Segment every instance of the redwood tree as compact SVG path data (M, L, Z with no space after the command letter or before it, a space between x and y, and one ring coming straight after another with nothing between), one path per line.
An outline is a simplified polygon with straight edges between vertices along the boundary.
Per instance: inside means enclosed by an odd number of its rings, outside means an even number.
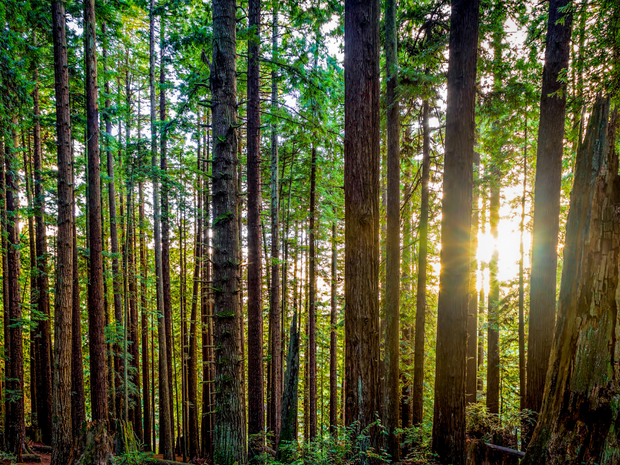
M212 98L213 134L212 181L213 232L213 280L214 308L215 388L214 462L224 465L244 465L247 461L240 346L239 342L241 305L238 297L240 274L237 211L237 125L236 40L236 0L213 0L213 29L212 48L213 52L210 75L210 83Z
M473 161L475 136L475 95L478 35L479 0L453 0L450 25L448 80L441 235L441 266L437 318L436 373L432 449L440 456L442 463L464 464L465 440L465 379L469 282L471 213L472 209Z
M379 0L362 1L358 0L345 0L345 129L344 152L345 160L344 181L345 203L345 354L345 420L346 426L358 421L357 428L363 429L375 421L378 408L379 360L379 193L379 128L380 124L379 105Z

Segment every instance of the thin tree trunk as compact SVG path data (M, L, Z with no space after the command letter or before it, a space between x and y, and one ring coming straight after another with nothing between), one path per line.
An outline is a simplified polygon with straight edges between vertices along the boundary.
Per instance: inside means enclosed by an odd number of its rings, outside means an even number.
M550 0L546 47L541 94L537 152L533 228L532 261L530 280L530 305L527 364L526 409L539 413L542 402L555 321L557 274L557 248L559 225L564 124L566 109L566 84L560 78L562 71L568 68L572 22L572 10L565 11L570 2L566 0ZM526 445L532 431L526 428L524 439Z
M54 315L54 343L52 405L52 465L65 465L71 463L73 446L71 393L72 389L71 355L73 298L73 211L71 140L68 67L65 16L65 6L63 1L53 1L52 8L54 51L57 152L58 178L57 176L58 209L56 301Z
M153 194L155 258L156 289L159 359L159 446L165 460L174 460L171 410L170 405L171 394L167 358L167 336L163 312L164 304L164 296L162 276L162 254L161 221L159 191L159 180L155 174L153 181ZM153 171L156 172L158 166L157 157L156 101L155 88L155 52L154 48L155 36L154 0L150 0L149 56L150 62L149 74L151 118L151 154Z
M147 283L148 268L146 255L145 220L143 188L142 181L138 183L138 188L139 208L138 206L139 222L140 266L141 266L140 289L141 332L142 340L142 394L144 409L143 428L144 436L143 440L144 444L144 448L147 452L153 450L151 443L152 431L150 396L151 396L149 374L150 370L149 361L149 337Z
M37 392L41 394L52 392L51 356L50 315L49 298L48 292L49 288L47 273L47 251L45 221L45 202L42 185L42 156L39 99L38 72L35 66L34 75L35 88L33 92L33 103L35 124L33 138L34 160L34 197L36 240L35 246L36 254L36 292L33 301L37 308L40 319L36 330L38 334L37 350ZM37 422L42 434L44 444L51 444L52 432L52 398L48 395L39 395L36 400L37 408Z
M429 105L427 99L423 103L423 150L419 234L418 271L418 277L416 297L416 314L415 325L413 394L412 399L412 425L420 425L423 420L424 382L425 344L426 306L427 267L428 239L429 197L430 162Z
M398 70L396 0L387 0L385 6L386 96L387 126L387 215L386 238L386 285L385 300L386 335L385 352L386 374L386 425L388 429L387 450L394 462L400 460L400 436L395 432L400 426L400 296L400 139L400 120L398 94Z
M235 128L237 118L236 103L236 0L213 0L213 54L210 77L212 97L213 131L212 185L213 193L213 284L215 305L213 345L218 348L215 360L215 407L214 462L223 465L245 465L247 458L240 346L239 342L241 315L240 301L238 297L240 272L237 212L237 132Z
M191 460L199 455L198 399L197 368L197 356L198 352L197 347L197 311L199 303L200 281L200 274L203 257L203 217L204 213L202 183L201 175L198 179L198 194L196 226L196 234L194 258L194 271L193 276L189 342L188 365L188 387L187 391L188 403L188 411L189 456ZM203 163L201 157L200 132L198 138L198 172L200 172ZM203 389L207 389L208 384L203 384ZM203 363L207 361L203 359Z
M403 221L403 232L402 275L404 302L401 302L401 342L404 346L403 353L403 368L400 373L402 386L401 399L401 427L405 429L411 426L412 417L411 413L412 395L412 380L410 367L412 363L412 338L411 311L413 296L412 292L413 274L412 210L412 198L413 192L409 193L409 187L403 184L403 193L404 201L402 217ZM412 179L412 161L407 161L404 175L406 179ZM403 448L403 455L407 456L408 450ZM420 211L420 219L423 217Z
M89 228L89 263L90 273L88 289L89 334L92 419L96 421L108 419L107 379L106 373L105 318L103 303L102 240L99 148L99 138L97 96L97 77L95 0L84 0L84 11L86 93L88 172L89 196L88 200Z
M261 4L260 0L250 0L248 5L250 34L248 38L247 109L247 215L248 263L247 269L248 291L248 326L247 330L248 342L248 434L252 436L263 432L265 421L263 381L263 332L261 276L261 246L260 215L261 193L260 148L260 101L259 97L260 83L259 77L260 31L260 16ZM251 445L257 441L262 444L262 438L251 439ZM259 450L254 451L251 446L250 455L259 454Z
M19 149L17 133L12 129L12 143L5 145L6 195L7 228L8 234L7 240L8 286L8 322L8 338L7 343L10 347L10 356L7 363L6 386L6 392L11 394L8 398L8 407L5 419L5 438L7 450L16 456L16 461L21 463L22 447L25 443L24 391L24 371L22 313L19 282L20 266L18 215L19 206L17 173L19 169L17 155Z
M74 439L78 439L83 425L86 420L85 403L84 377L82 347L82 337L81 306L79 276L79 270L77 242L77 233L75 213L75 176L72 165L71 173L72 175L72 214L73 252L72 291L73 298L72 305L72 344L71 367L72 388L71 391L71 405L73 432Z
M347 304L345 314L345 329L346 351L345 374L346 401L345 408L346 426L357 422L357 433L375 421L378 402L379 364L379 169L379 2L375 0L367 2L345 0L345 139L344 143L345 165L344 181L345 201L345 300ZM361 444L362 450L371 445L365 439Z
M163 15L160 19L160 87L159 91L160 101L160 122L162 123L160 152L161 152L160 164L161 174L161 245L162 265L163 311L166 335L166 349L165 356L167 363L168 388L169 392L170 426L173 445L175 440L174 421L173 370L172 303L170 273L170 239L169 235L170 227L169 196L169 184L167 169L167 144L166 107L167 103L165 89L166 82L165 51L165 33Z
M499 318L499 291L498 268L499 252L497 243L498 239L498 232L500 197L500 172L496 166L491 168L489 217L491 232L494 242L494 247L489 265L490 275L490 286L488 300L488 328L487 379L487 390L486 403L488 411L495 414L499 413L500 383Z
M316 309L316 259L315 240L316 194L316 174L317 152L315 146L312 147L310 176L310 207L309 230L309 277L308 300L308 327L309 331L308 350L308 362L309 368L308 372L309 390L309 438L311 441L316 439L317 433L317 362L316 358L317 352L316 329L317 320Z
M432 450L440 455L441 462L459 465L464 463L465 443L465 381L467 338L467 318L468 306L473 169L473 160L475 136L475 89L478 36L479 0L463 2L452 0L449 47L448 84L446 126L441 237L441 263L437 329L435 393Z
M281 420L282 372L282 312L286 307L280 308L280 265L279 260L280 256L279 241L279 200L280 184L278 176L279 160L277 132L277 126L275 120L271 124L271 264L270 319L269 323L270 333L270 352L271 374L269 399L271 415L271 421L269 428L273 435L273 445L278 444ZM274 1L273 6L272 35L272 57L277 57L278 41L278 4ZM274 67L271 76L271 113L276 115L278 107L278 94L277 71ZM284 272L282 280L287 280Z
M527 112L527 106L526 108L524 138L523 169L523 192L521 200L520 240L519 280L519 388L519 409L522 410L525 408L526 379L525 348L525 323L524 308L525 304L524 291L524 236L526 192L527 186L527 145L528 141Z
M331 283L330 306L331 310L330 315L330 401L330 433L335 436L337 431L338 419L338 390L337 367L338 362L337 345L337 249L337 232L336 221L332 221L332 231L331 250L332 254L331 261Z

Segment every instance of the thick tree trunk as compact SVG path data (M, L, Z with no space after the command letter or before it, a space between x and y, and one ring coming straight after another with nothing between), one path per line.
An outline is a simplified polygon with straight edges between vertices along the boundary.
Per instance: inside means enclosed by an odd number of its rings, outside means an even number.
M94 0L84 0L85 63L86 120L87 132L88 174L89 256L90 272L88 290L89 335L92 420L108 420L107 377L105 334L105 315L103 301L102 239L101 214L99 139L97 91L96 22Z
M171 410L170 405L171 394L167 358L167 336L163 312L164 306L164 294L162 276L162 251L160 202L159 193L159 180L155 174L153 181L153 203L156 289L156 303L158 330L159 365L159 446L164 458L169 460L174 458ZM150 0L149 54L150 62L149 68L151 139L151 160L153 171L156 172L158 167L157 158L156 98L155 87L155 35L154 0Z
M41 394L36 398L37 410L37 420L44 444L51 444L52 430L52 398L45 393L52 393L51 354L50 311L48 290L49 286L47 272L47 248L45 218L45 202L42 184L42 156L39 99L38 74L35 68L35 88L33 92L34 114L35 121L33 142L34 156L34 197L36 240L35 246L36 254L36 292L33 301L41 318L37 325L38 349L36 356L38 369L36 377L37 385L37 392Z
M500 183L501 175L497 167L491 167L489 217L491 233L494 241L494 247L489 265L490 277L490 284L488 300L488 314L487 387L486 403L488 411L495 414L499 413L500 385L500 360L499 337L499 291L498 268L499 255L498 244L498 232L500 197Z
M418 425L422 423L423 419L425 347L427 267L428 243L429 192L430 166L430 142L429 119L429 104L426 99L423 103L423 148L421 194L420 218L419 227L418 275L416 297L416 304L414 360L413 390L412 403L412 425Z
M248 341L248 434L251 436L263 433L265 421L263 378L263 339L261 255L260 207L261 203L260 137L260 82L259 78L260 30L260 14L261 4L260 0L250 0L248 8L250 33L248 38L247 107L247 219L248 263L247 267L248 325L247 331ZM261 452L249 450L251 456ZM263 438L257 438L260 443Z
M575 176L566 228L566 241L558 309L558 318L540 416L522 463L526 465L543 463L556 464L616 464L619 460L617 432L614 426L618 421L618 411L614 404L620 389L614 372L618 349L617 334L617 313L618 261L620 245L620 223L617 212L620 207L620 179L618 175L618 156L615 150L615 136L617 129L617 113L613 114L609 123L609 101L599 97L594 107L585 139L577 154Z
M441 265L437 328L435 393L432 447L443 463L463 464L465 451L465 377L466 363L471 221L474 143L475 139L475 92L478 34L479 0L464 1L452 0L449 48L448 83L441 237Z
M242 375L241 371L242 363L239 340L241 317L240 301L238 297L240 274L237 212L237 132L235 126L237 122L236 99L236 0L213 0L213 55L210 77L212 97L213 131L213 173L212 177L213 201L213 288L215 304L213 345L218 348L215 357L215 404L214 461L223 465L244 465L247 461Z
M72 410L71 395L72 389L71 366L72 316L73 298L73 210L70 109L69 98L69 75L68 77L65 6L63 1L53 1L52 9L54 52L57 152L58 175L57 179L58 201L58 209L56 301L54 315L54 345L52 399L52 465L66 465L72 462Z
M398 93L397 13L396 0L387 0L385 7L386 94L387 128L387 215L386 248L386 288L385 299L386 337L385 347L386 379L386 415L385 420L388 431L387 450L394 462L400 460L400 436L395 432L400 426L400 388L399 384L400 366L400 172L400 121Z
M281 420L282 372L282 311L287 311L285 306L280 307L280 258L279 235L280 182L278 174L279 160L277 129L276 121L272 121L271 126L271 243L271 268L269 329L271 333L270 338L271 371L269 399L271 415L271 422L268 429L273 433L273 442L274 446L278 444ZM277 57L278 37L278 4L274 1L273 6L272 35L272 56ZM276 114L278 106L278 76L275 67L271 75L271 113ZM286 272L283 272L283 288L285 288ZM286 266L286 260L283 266Z
M466 378L466 391L465 395L467 404L475 403L477 399L477 385L478 365L477 361L478 349L478 300L477 283L478 261L476 256L478 247L478 236L480 220L479 215L479 179L480 157L478 153L474 153L473 190L471 233L470 266L470 275L467 329L467 355Z
M542 402L555 321L557 274L557 245L559 229L559 223L564 124L566 109L566 84L559 79L562 72L568 67L572 22L572 12L569 0L550 0L546 47L541 94L537 152L533 227L532 262L530 281L530 309L528 339L526 400L525 407L534 412L539 412ZM527 444L531 431L526 429L523 440Z
M356 423L357 433L375 421L378 409L379 353L379 156L379 2L375 0L364 2L345 0L345 138L344 146L345 160L345 299L346 303L345 322L346 355L345 368L345 381L346 397L345 410L346 426ZM365 441L360 445L364 448L370 445Z

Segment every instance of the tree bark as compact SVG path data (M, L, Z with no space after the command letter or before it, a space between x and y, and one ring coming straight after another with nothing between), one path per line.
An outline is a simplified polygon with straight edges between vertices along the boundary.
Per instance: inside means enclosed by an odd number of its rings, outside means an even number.
M527 116L527 106L526 108L524 138L523 169L523 192L521 200L520 237L519 283L519 299L518 303L519 307L519 371L519 409L523 410L525 406L526 380L525 343L525 320L524 309L525 305L524 290L524 236L526 192L527 186L527 141L528 137Z
M346 303L345 322L346 355L345 368L345 381L346 397L345 410L346 426L357 422L357 433L375 421L375 416L378 410L379 352L379 175L379 2L375 0L364 2L345 0L345 138L344 144L345 162L345 299ZM362 450L371 445L363 441Z
M618 175L618 158L615 148L615 136L617 129L617 112L613 114L609 122L609 99L598 98L589 121L586 137L577 154L575 176L566 228L566 238L558 310L558 317L540 416L522 463L528 465L541 463L564 464L582 463L588 465L617 463L620 458L615 427L619 415L614 403L619 390L615 372L616 355L618 350L617 333L617 314L618 260L620 245L620 223L617 212L620 207L620 179Z
M564 11L566 6L571 4L568 0L550 0L548 26L546 41L545 65L543 70L537 152L533 228L532 263L530 282L530 314L529 319L526 400L526 408L534 412L539 412L542 402L555 321L557 273L557 245L559 229L559 223L564 124L566 109L566 84L559 80L561 72L568 68L572 22L572 10ZM532 432L526 429L524 439L526 445Z
M281 415L282 421L282 426L278 445L276 460L286 459L290 446L296 443L297 433L298 390L299 374L299 331L297 323L297 311L295 311L292 320L290 330L290 341L285 374Z
M465 450L465 382L469 280L473 163L475 135L475 88L477 57L479 0L452 0L449 47L448 84L441 235L441 266L437 329L435 394L432 450L440 455L441 462L463 465Z
M425 348L426 304L428 237L429 195L430 162L429 103L426 99L423 103L423 148L421 194L420 218L419 227L418 274L416 298L416 312L415 325L413 393L412 400L412 425L418 425L422 423L423 419Z
M412 425L412 383L411 370L412 360L411 313L413 273L412 212L412 193L409 186L403 185L403 196L404 200L402 216L403 226L403 244L401 277L403 285L402 294L404 298L400 305L401 317L401 343L403 347L403 366L401 370L401 426L404 430ZM404 175L406 179L412 179L412 161L407 161ZM403 455L407 456L408 450L403 448ZM422 211L420 211L420 220L422 217Z
M88 289L89 333L91 388L91 401L92 417L94 421L108 420L108 409L105 342L105 315L103 303L102 241L100 179L98 114L97 93L96 21L94 0L84 0L85 64L85 78L88 167L88 176L89 192L88 202L89 228L89 257L90 273Z
M54 315L54 343L52 405L52 450L51 465L63 465L72 463L72 413L71 394L72 390L71 367L71 357L73 290L73 208L71 152L71 138L68 67L65 16L65 6L63 1L53 1L52 8L54 52L57 152L58 176L57 180L58 200L58 217L56 277L56 299Z
M214 332L213 345L218 348L215 357L215 407L214 462L224 465L245 464L247 460L241 368L242 362L239 342L241 305L238 297L240 274L237 211L237 133L235 126L237 121L236 100L236 0L213 0L213 54L210 77L212 97L213 131L212 185L213 199L213 254Z

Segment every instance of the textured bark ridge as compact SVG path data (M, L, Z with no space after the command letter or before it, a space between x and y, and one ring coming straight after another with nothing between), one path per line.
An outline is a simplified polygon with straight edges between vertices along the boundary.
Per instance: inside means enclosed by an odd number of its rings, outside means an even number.
M609 101L599 98L594 107L585 140L577 154L575 176L566 231L566 243L556 329L540 418L522 464L616 464L620 459L620 452L616 426L619 417L618 400L619 391L615 368L618 348L617 341L617 318L618 256L620 245L620 179L618 175L618 157L614 148L617 114L609 118Z

